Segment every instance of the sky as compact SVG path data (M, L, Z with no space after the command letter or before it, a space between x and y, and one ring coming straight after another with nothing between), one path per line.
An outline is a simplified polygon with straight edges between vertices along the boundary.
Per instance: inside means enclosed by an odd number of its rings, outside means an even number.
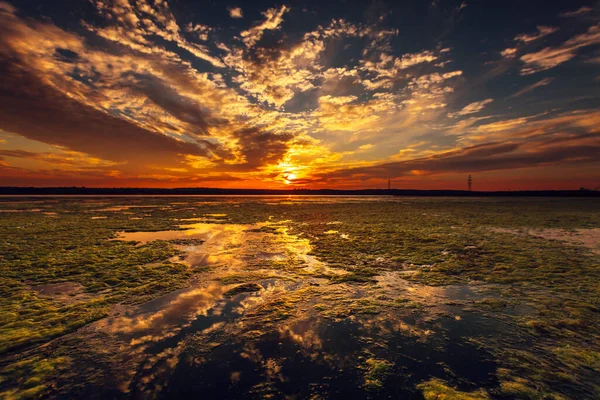
M467 175L473 175L473 190L566 189L600 187L600 3L596 1L446 1L442 0L384 1L245 2L162 0L76 0L0 2L0 186L174 187L271 188L385 188L389 178L394 188L435 189L467 189Z

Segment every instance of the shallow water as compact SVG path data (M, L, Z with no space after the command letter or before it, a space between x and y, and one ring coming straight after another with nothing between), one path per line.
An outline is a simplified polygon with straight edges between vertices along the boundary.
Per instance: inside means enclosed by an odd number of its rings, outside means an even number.
M84 386L83 392L133 394L137 396L207 396L211 398L260 398L271 395L344 397L359 393L367 397L420 397L413 385L433 375L443 376L445 368L457 369L471 378L462 385L467 389L494 383L493 372L495 365L491 357L466 341L465 336L473 333L498 332L504 328L500 322L491 323L480 313L465 313L455 304L481 298L480 289L466 286L433 287L411 283L403 279L401 273L389 272L377 276L375 288L341 284L331 288L324 276L343 275L348 272L333 268L310 255L311 245L308 239L290 234L284 223L268 222L253 224L226 224L198 223L181 225L181 230L146 232L121 232L117 240L147 243L156 240L198 240L202 243L177 245L184 253L172 259L191 267L213 267L202 279L195 280L189 288L178 290L141 305L122 308L113 315L94 324L80 334L88 340L99 340L112 351L103 362L112 365L127 364L112 387ZM365 362L370 359L384 359L393 364L389 375L396 378L381 382L381 387L374 391L365 384ZM252 273L261 290L226 296L228 291L237 287L237 283L227 283L229 278ZM425 308L384 307L382 311L373 309L374 295L396 297L400 292L405 303L425 304ZM265 227L272 228L266 233L260 230Z
M538 377L529 370L508 378L501 373L508 363L541 365L545 370L572 371L548 352L563 349L531 333L549 312L546 303L557 309L575 300L582 285L554 300L548 286L528 281L520 287L485 281L488 274L512 270L506 249L487 248L468 234L475 228L443 213L451 206L458 206L461 216L473 206L472 200L425 200L426 209L395 218L395 213L415 207L416 199L352 198L306 198L266 197L174 201L167 199L147 199L85 201L75 206L58 203L47 210L61 217L34 220L34 213L6 213L7 218L20 217L19 228L45 224L29 236L38 237L49 228L64 236L80 224L103 233L88 240L94 246L106 246L107 257L72 256L79 250L68 240L45 239L45 248L58 249L28 273L27 289L56 309L68 306L107 307L104 299L114 294L123 300L110 303L105 316L23 353L51 357L66 355L64 370L58 367L47 377L46 396L58 398L424 398L419 385L439 378L453 391L470 392L483 389L493 397L514 398L501 384ZM117 272L141 283L129 286L122 278L89 288L78 272L137 251L146 256ZM592 398L593 373L586 370L558 388L564 394ZM159 271L158 281L149 280L156 287L171 274L189 274L180 286L147 290L143 278ZM67 271L58 281L48 277L34 285L35 273L52 273L64 256ZM570 303L564 311L573 327L580 323L574 315L582 309L595 312L588 304ZM439 280L439 265L448 259L460 261ZM526 239L544 231L539 228L523 236L499 228L497 234ZM515 251L517 262L535 242L529 242ZM461 278L472 268L482 268L474 280ZM502 257L490 264L484 254L496 251ZM579 229L577 240L568 244L586 244ZM522 270L536 272L540 265L526 265ZM139 291L139 297L122 295L128 291ZM480 223L489 232L489 216ZM430 282L422 278L429 272L436 278ZM554 281L565 271L552 271ZM12 202L6 210L18 209ZM416 251L427 248L425 256ZM415 218L407 227L406 218ZM418 234L424 225L427 234Z
M269 395L286 395L304 397L316 395L338 398L353 396L385 398L389 397L420 398L420 393L413 388L415 384L433 375L443 377L446 367L470 379L462 385L465 390L494 384L493 372L496 367L492 357L464 339L470 334L497 333L505 329L501 322L490 323L486 318L476 313L463 313L456 308L456 315L463 315L460 319L445 314L431 321L432 312L392 312L373 315L358 315L347 318L324 318L314 311L315 297L308 295L296 304L293 317L273 322L260 316L264 309L306 286L302 283L282 282L274 279L261 282L262 290L226 298L222 295L231 286L214 284L175 292L97 323L94 327L115 350L108 358L115 364L127 359L131 368L122 372L118 385L120 392L143 396L157 393L160 397L199 396L206 398L262 398ZM364 362L371 358L390 360L393 364L392 379L375 392L364 387ZM444 295L464 297L468 291L458 288L444 291ZM362 299L363 295L348 292L347 298ZM107 387L97 388L93 391L106 392ZM429 296L417 287L420 296Z

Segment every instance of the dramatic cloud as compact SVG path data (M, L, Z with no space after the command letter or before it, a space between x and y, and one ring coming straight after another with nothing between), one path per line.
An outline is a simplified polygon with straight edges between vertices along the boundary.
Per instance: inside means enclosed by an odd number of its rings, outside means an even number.
M574 58L579 50L586 47L600 44L600 24L590 27L585 33L575 36L557 47L546 47L539 51L522 55L519 59L526 64L521 70L521 74L526 75L553 68Z
M513 58L515 57L518 50L517 48L507 48L500 52L500 54L504 57L509 58Z
M285 5L278 8L272 8L262 13L266 20L254 26L248 30L240 32L246 46L251 47L255 45L262 37L265 30L275 30L279 29L281 24L283 21L283 15L291 9Z
M486 105L491 103L495 100L491 99L486 99L478 102L474 102L469 104L459 111L454 113L449 113L448 116L452 118L480 112Z
M231 18L243 18L243 13L241 8L239 7L230 7L229 9L228 7L229 14Z
M522 34L518 35L513 39L516 41L524 42L526 43L538 40L548 35L557 31L557 28L545 26L537 26L538 32L533 34Z
M15 66L0 62L0 72L5 79L0 87L0 119L4 130L18 133L28 138L65 147L109 160L139 162L151 161L157 163L174 161L180 153L207 155L209 151L205 148L196 144L179 141L145 129L122 119L108 115L78 102L51 88L41 85L31 75ZM12 96L16 90L20 91L18 97Z
M266 7L189 3L154 0L75 0L69 13L49 2L38 7L0 2L0 179L8 184L40 185L281 187L288 185L363 187L384 184L390 176L426 185L439 179L452 182L452 174L563 166L591 165L597 161L597 105L598 96L594 86L600 41L600 23L593 7L569 8L548 6L556 19L538 18L507 25L472 23L475 16L487 15L484 3L449 7L423 5L423 15L430 15L416 24L407 24L402 9L393 4L354 13L337 6L317 11L313 5L298 3Z
M329 182L337 182L341 180L363 180L396 178L413 175L417 176L453 173L470 173L523 168L535 168L553 165L566 161L581 164L600 164L600 130L590 125L600 120L599 112L585 115L568 115L536 123L536 128L555 132L550 135L542 135L534 130L519 128L504 136L504 141L473 145L462 149L443 152L432 156L404 161L371 166L338 170L316 177ZM567 133L561 130L569 126L586 126L590 133Z
M592 7L585 6L573 11L565 12L560 14L561 17L574 17L586 14L592 11Z

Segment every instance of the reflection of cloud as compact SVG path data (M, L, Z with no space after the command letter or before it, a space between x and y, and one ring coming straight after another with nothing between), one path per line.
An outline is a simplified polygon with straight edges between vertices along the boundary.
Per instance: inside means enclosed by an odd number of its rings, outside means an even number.
M132 341L136 343L159 340L176 334L199 315L206 315L207 311L213 308L224 292L227 287L217 284L213 284L207 287L183 291L156 312L143 313L139 315L123 316L110 319L102 324L109 332L136 336L141 338Z
M322 340L318 331L316 321L311 320L304 323L300 321L295 322L292 326L283 326L278 328L281 337L292 341L308 350L316 350L321 349L323 345Z

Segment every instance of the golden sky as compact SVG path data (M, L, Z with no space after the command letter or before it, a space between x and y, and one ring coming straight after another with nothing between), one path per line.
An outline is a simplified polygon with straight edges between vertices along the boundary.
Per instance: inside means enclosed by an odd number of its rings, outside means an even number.
M84 0L23 5L0 2L0 185L116 187L355 188L386 187L389 178L397 188L465 189L467 174L473 174L475 189L574 189L600 186L600 12L593 1L544 7L518 2L500 8L467 2L367 2L354 6L319 2L302 4L195 2L155 0Z

